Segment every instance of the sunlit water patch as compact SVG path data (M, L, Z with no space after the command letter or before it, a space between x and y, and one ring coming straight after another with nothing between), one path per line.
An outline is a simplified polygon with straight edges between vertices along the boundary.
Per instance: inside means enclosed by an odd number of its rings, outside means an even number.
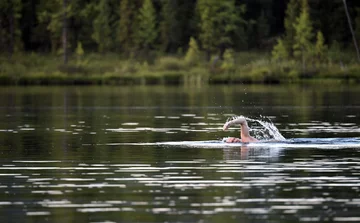
M168 160L160 164L154 163L115 163L111 162L91 163L75 163L56 160L38 161L17 160L0 166L0 191L3 195L0 200L0 210L11 208L19 211L28 219L36 219L40 221L57 216L61 213L71 213L86 214L101 221L115 221L119 218L107 213L114 212L131 222L136 219L125 214L131 213L148 220L153 216L159 215L172 221L198 219L199 215L204 219L215 219L222 216L223 220L239 219L258 222L268 219L275 215L303 221L317 220L322 221L338 221L356 219L360 217L358 210L360 203L360 189L359 158L318 158L310 155L306 158L299 158L290 162L271 162L261 159L235 159L213 161L206 159ZM239 148L230 148L223 152L233 154ZM62 215L63 220L69 220L70 216ZM21 214L13 217L19 220ZM342 196L338 196L341 190Z
M305 123L289 123L289 128L285 129L284 131L295 133L307 134L312 133L314 134L325 133L339 134L344 133L351 133L353 134L360 133L360 129L358 125L355 123L336 123L332 124L328 122L321 122L313 121L315 122Z
M147 143L149 142L127 143L116 143L98 144L96 145L119 146L163 146L169 148L184 148L184 147L197 149L221 149L235 147L244 147L254 149L262 148L283 149L309 148L324 149L335 149L356 148L360 149L360 138L303 138L289 139L282 141L264 141L249 143L226 143L226 138L222 140L196 141L179 141L159 142L155 142ZM84 146L88 146L91 144L84 144Z

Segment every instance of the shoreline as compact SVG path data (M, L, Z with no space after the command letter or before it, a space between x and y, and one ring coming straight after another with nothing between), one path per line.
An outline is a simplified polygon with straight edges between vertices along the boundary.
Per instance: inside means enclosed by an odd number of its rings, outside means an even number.
M261 84L268 85L331 81L341 83L360 83L360 65L352 60L345 63L337 61L320 63L313 61L305 66L295 60L279 61L273 61L266 52L243 52L237 54L233 63L224 67L224 62L209 62L203 61L196 63L187 63L181 55L167 55L155 57L150 61L121 58L119 55L113 54L102 55L98 54L90 54L80 58L72 57L69 64L65 65L61 64L58 56L46 54L23 54L15 55L10 59L0 55L0 86L15 85L32 85L146 85L187 85L250 84Z
M155 77L151 76L147 77L104 77L100 76L84 77L77 76L67 77L59 75L57 76L45 76L29 77L25 76L14 79L7 77L0 77L0 86L73 86L81 85L88 86L94 85L103 86L148 86L179 86L186 85L190 86L207 85L243 85L241 84L250 85L277 85L300 84L304 84L308 83L315 84L333 83L342 84L360 84L360 79L356 78L306 78L294 80L284 80L280 81L276 80L262 81L253 81L246 79L237 79L233 80L229 79L205 79L201 77L197 78L200 80L187 80L187 78L181 75L172 77L163 76Z

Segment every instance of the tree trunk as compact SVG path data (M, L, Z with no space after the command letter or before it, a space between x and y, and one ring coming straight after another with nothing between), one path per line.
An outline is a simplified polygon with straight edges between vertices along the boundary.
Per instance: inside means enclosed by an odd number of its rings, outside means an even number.
M63 25L62 36L63 54L63 61L65 65L66 65L68 61L67 48L67 15L67 11L66 13L67 7L67 0L63 0Z
M348 21L349 25L349 28L351 32L353 39L353 40L357 54L358 60L359 63L360 61L360 56L359 49L357 43L357 42L354 31L352 27L351 19L348 11L346 0L343 0L345 11Z

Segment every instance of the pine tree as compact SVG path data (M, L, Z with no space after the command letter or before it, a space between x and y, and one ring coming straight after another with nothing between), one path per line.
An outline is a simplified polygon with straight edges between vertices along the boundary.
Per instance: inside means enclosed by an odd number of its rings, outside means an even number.
M189 43L189 47L185 56L185 62L190 65L195 65L199 62L200 56L200 51L198 45L196 41L193 37L191 37Z
M295 29L294 25L300 13L300 5L298 0L290 0L290 1L287 6L285 19L284 20L285 32L284 41L283 39L284 46L285 46L289 56L292 57L294 56L293 51L293 47L295 43L296 30Z
M207 7L202 10L201 15L200 33L199 36L203 49L206 51L207 55L207 59L209 60L211 56L211 54L214 50L216 45L215 32L214 34L215 28L215 24L214 24L212 16L210 14L210 7Z
M76 55L78 60L81 60L82 56L83 58L84 52L83 47L81 42L79 41L77 44L77 46L75 50Z
M97 6L96 7L98 13L96 17L93 22L93 32L92 37L94 41L98 44L98 50L100 53L104 53L110 49L113 43L113 41L111 37L112 35L112 30L110 26L110 13L111 9L109 5L108 0L100 0Z
M156 21L156 13L155 9L151 0L144 0L144 2L142 6L139 11L138 18L137 16L138 24L136 35L136 39L137 47L140 48L147 50L151 49L155 46L155 42L158 36L158 33Z
M303 0L302 3L301 13L299 17L298 17L295 26L294 24L295 31L296 29L295 42L293 48L295 57L301 58L303 66L303 69L305 69L305 64L307 59L311 53L312 49L312 45L311 41L313 36L312 31L312 25L310 19L309 11L309 7L307 1L308 0Z
M272 56L273 60L277 61L286 60L288 57L288 52L285 44L283 39L279 38L278 37L277 44L278 45L275 45L272 52Z
M217 30L216 35L219 37L218 42L218 47L220 51L220 56L221 58L223 54L225 50L225 49L234 47L233 46L233 40L235 37L236 30L238 29L238 24L239 26L241 22L243 22L241 18L240 17L240 13L244 12L244 8L240 8L238 12L236 8L234 0L229 0L225 1L217 1L220 3L219 8L217 12L217 16L215 18L215 22Z
M233 46L234 42L234 37L236 36L236 32L244 21L240 16L245 12L245 8L241 6L237 12L234 0L223 1L213 0L199 0L197 3L197 8L199 15L200 19L199 24L199 37L203 48L207 53L207 59L209 59L211 54L215 52L216 50L220 50L220 55L221 57L225 49Z
M318 31L317 34L317 39L315 47L315 55L318 61L320 62L324 60L325 59L325 55L327 50L327 45L326 47L324 37L321 31Z
M134 39L133 41L134 33L134 25L133 21L135 20L135 7L136 7L133 0L122 0L120 4L120 9L119 14L120 16L119 23L117 31L117 38L119 46L119 48L127 53L129 53L132 48L134 45Z

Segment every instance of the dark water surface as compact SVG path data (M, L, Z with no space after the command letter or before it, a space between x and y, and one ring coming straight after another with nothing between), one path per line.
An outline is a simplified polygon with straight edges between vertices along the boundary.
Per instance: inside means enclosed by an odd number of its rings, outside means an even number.
M304 86L238 86L183 87L0 87L0 222L309 222L313 221L360 222L360 86L328 85ZM222 137L239 135L236 127L225 133L221 129L223 124L231 115L243 115L256 119L271 120L287 140L283 142L269 142L245 145L220 143ZM254 130L262 128L251 122L251 126Z

